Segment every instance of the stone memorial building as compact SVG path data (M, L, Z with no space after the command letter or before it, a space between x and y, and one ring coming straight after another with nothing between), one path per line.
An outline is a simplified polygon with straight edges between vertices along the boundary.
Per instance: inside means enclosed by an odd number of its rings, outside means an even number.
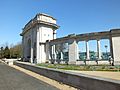
M38 14L32 19L27 23L23 29L22 33L20 34L22 37L23 53L23 60L26 61L30 61L31 63L35 62L33 63L44 63L46 60L46 42L47 40L51 40L56 39L56 29L60 28L59 27L56 23L56 19L51 16L50 16L46 14L40 13L42 14Z
M41 13L42 14L37 14L36 16L27 23L23 29L22 33L20 35L22 36L23 54L22 59L23 57L23 61L28 61L32 63L44 63L49 60L50 61L53 63L61 61L64 59L62 53L63 55L63 52L59 50L56 49L57 44L58 45L62 45L65 43L69 44L68 45L68 58L67 63L72 64L106 64L106 63L114 65L120 64L120 29L114 29L107 31L90 33L73 35L69 35L65 37L60 38L56 38L56 31L59 27L56 23L56 19L49 15ZM108 39L110 44L110 58L107 59L109 60L105 60L105 59L101 57L101 53L100 42L103 39ZM96 40L97 46L97 55L95 60L91 60L90 56L89 41L91 40ZM79 58L78 42L80 42L81 41L85 41L86 47L86 58L84 61ZM60 56L58 59L58 55L60 52Z

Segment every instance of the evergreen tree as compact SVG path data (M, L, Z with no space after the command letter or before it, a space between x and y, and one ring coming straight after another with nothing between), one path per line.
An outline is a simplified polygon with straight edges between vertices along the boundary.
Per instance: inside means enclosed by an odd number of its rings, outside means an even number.
M6 59L10 58L10 51L8 46L6 46L4 50L4 58L8 58Z
M4 56L4 48L2 46L0 49L0 58L3 58Z

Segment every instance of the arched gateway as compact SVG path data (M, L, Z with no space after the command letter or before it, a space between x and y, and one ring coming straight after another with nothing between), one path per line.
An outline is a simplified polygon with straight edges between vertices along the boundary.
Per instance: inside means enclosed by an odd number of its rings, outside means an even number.
M56 39L56 29L60 28L59 27L56 23L56 19L51 16L50 16L46 14L40 13L42 14L38 14L32 19L27 23L23 29L23 31L20 35L22 36L23 54L23 60L26 61L30 61L31 63L35 62L36 63L44 63L46 60L46 42L47 40L51 40Z
M23 31L21 34L22 38L23 52L23 60L25 61L29 61L32 63L43 63L49 60L53 63L56 62L60 63L63 61L65 62L63 63L76 64L104 64L106 63L114 65L119 64L120 66L120 29L113 29L109 31L98 32L92 33L80 34L76 35L72 34L65 37L59 38L56 39L56 29L60 28L59 27L56 23L56 19L53 18L53 17L46 14L37 14L34 18L27 23L23 29ZM107 45L106 48L106 52L101 52L101 40L106 40L106 38L109 42L110 52L107 52ZM95 45L97 51L95 52L90 51L89 41L90 41L93 40L97 43ZM83 52L83 53L79 50L78 43L82 41L86 42L85 43L86 52ZM63 50L65 46L66 50Z

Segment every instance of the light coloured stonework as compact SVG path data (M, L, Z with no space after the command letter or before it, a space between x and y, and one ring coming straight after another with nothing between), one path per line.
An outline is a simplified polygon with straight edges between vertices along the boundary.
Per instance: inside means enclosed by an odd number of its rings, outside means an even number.
M88 65L86 64L91 65L104 64L119 65L120 65L120 29L113 29L109 31L97 32L93 33L81 34L70 36L69 35L66 37L58 38L54 40L50 41L51 46L52 45L56 45L62 43L66 43L66 41L69 45L68 53L69 55L68 54L69 58L69 62L68 63L72 64L76 64L74 63L81 65L85 64ZM110 43L110 50L111 58L108 60L103 60L101 57L100 41L103 39L108 39ZM90 46L89 48L89 42L87 42L91 40L96 40L97 42L97 56L98 54L97 58L98 57L95 61L91 60L90 59L89 50ZM86 59L85 61L79 60L78 59L78 42L80 41L85 41L86 43Z
M67 43L68 45L68 59L67 57L68 64L88 64L92 65L97 64L109 64L120 65L120 29L113 29L109 31L98 32L82 34L74 35L69 35L65 37L60 38L56 38L56 31L59 27L56 23L56 18L55 20L52 16L45 14L41 13L43 14L38 14L32 19L27 23L23 29L22 33L20 35L22 36L23 54L23 59L24 61L28 61L32 63L43 63L51 61L53 63L58 63L62 62L66 63L65 59L64 61L63 52L61 51L56 49L57 47L57 45L61 45ZM103 39L108 39L110 42L110 50L111 58L108 60L104 60L101 58L101 54L100 41ZM97 44L97 59L94 61L90 60L89 45L89 41L91 40L96 40ZM85 61L79 60L79 55L78 42L80 41L85 41L86 43L86 59ZM59 53L59 58L58 56ZM56 62L59 61L61 62Z
M35 62L33 63L42 63L46 62L46 42L47 40L51 40L56 39L56 29L60 28L59 27L56 23L56 19L55 19L52 17L46 14L45 14L41 13L43 14L38 14L31 20L29 20L31 21L27 23L23 29L23 32L21 34L22 38L23 50L23 57L24 61L30 61L31 63Z

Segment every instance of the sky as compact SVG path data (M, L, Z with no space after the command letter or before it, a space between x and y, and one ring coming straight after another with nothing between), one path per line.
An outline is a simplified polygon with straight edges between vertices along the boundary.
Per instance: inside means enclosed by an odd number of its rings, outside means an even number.
M11 44L11 43L15 44L21 41L21 38L19 34L22 32L22 29L27 22L31 19L38 13L45 13L50 15L56 18L57 19L57 23L60 27L57 32L57 37L62 37L73 33L77 34L86 33L103 31L107 31L113 28L120 28L120 0L0 0L0 45L4 44L2 43L7 43Z

